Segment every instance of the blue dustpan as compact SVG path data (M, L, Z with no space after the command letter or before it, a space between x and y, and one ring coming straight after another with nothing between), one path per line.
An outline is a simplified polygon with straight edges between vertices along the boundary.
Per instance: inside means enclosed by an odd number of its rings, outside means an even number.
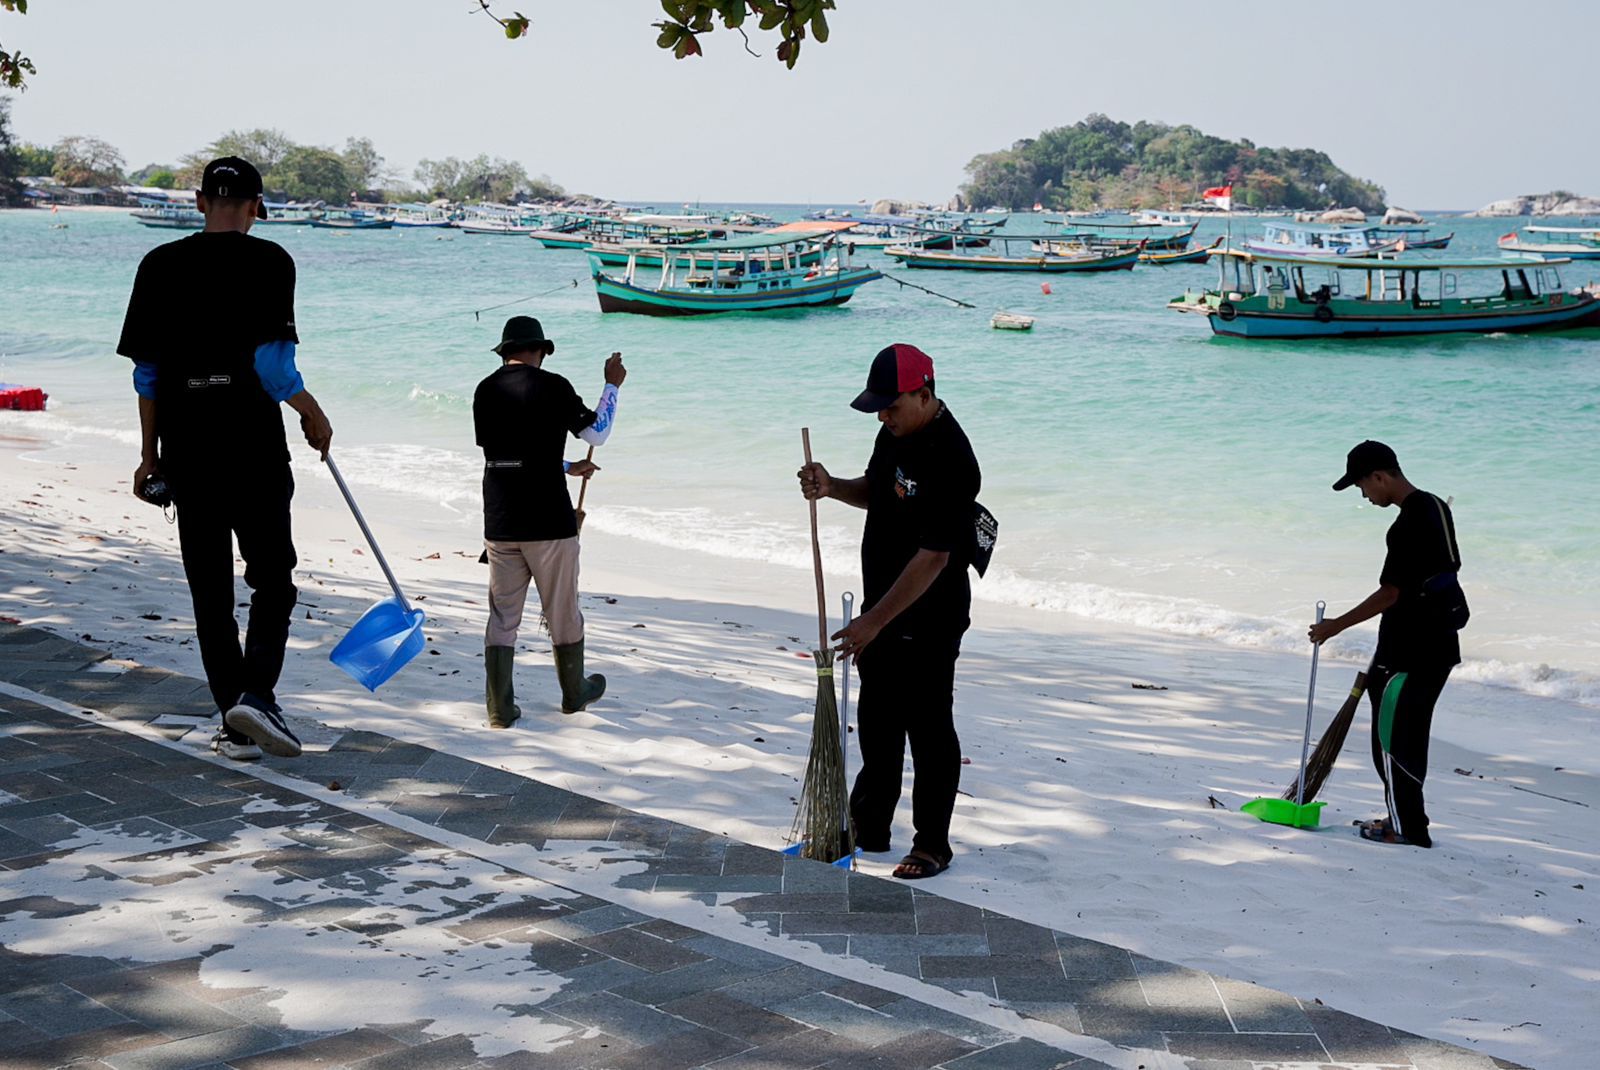
M330 653L330 660L367 689L374 691L419 654L425 645L423 629L425 614L407 601L331 456L324 455L324 459L393 591L394 597L377 602L365 613Z
M412 608L396 598L389 598L374 604L356 623L329 655L332 662L369 690L374 691L421 652L425 644L423 629L426 614L420 609Z

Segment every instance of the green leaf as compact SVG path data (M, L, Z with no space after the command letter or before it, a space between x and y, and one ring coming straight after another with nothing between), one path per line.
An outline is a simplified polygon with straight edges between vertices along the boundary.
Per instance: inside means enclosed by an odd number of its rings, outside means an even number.
M823 11L820 6L813 16L810 23L813 36L818 43L826 43L829 35L829 28Z
M770 31L785 21L785 14L780 8L763 9L759 28L764 31Z
M657 42L659 48L666 49L672 48L677 44L683 29L676 23L663 22L654 24L661 27L661 32L658 37Z
M786 62L788 69L792 70L795 66L798 60L801 46L801 41L797 39L790 41L791 47Z

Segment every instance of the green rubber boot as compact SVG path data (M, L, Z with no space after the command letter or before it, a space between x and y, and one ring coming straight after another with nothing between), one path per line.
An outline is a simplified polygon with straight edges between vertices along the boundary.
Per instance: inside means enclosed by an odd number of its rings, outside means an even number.
M605 677L599 673L584 677L584 641L580 640L574 643L554 646L553 651L562 694L562 712L568 714L578 712L604 695L606 684Z
M513 672L515 648L508 646L485 646L487 722L489 728L494 729L508 729L520 716L520 711L514 702Z

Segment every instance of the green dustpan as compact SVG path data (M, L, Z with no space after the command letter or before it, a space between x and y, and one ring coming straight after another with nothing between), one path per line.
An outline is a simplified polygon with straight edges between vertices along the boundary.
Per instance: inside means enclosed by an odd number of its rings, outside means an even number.
M1241 812L1250 814L1265 822L1299 828L1318 828L1320 820L1320 813L1325 803L1321 801L1300 804L1279 798L1257 798L1240 806Z

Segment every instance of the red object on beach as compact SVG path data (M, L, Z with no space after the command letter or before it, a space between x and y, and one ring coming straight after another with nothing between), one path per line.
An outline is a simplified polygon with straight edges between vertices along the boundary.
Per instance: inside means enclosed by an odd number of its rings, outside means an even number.
M48 396L41 388L25 387L13 384L0 384L0 410L41 411L45 409Z

